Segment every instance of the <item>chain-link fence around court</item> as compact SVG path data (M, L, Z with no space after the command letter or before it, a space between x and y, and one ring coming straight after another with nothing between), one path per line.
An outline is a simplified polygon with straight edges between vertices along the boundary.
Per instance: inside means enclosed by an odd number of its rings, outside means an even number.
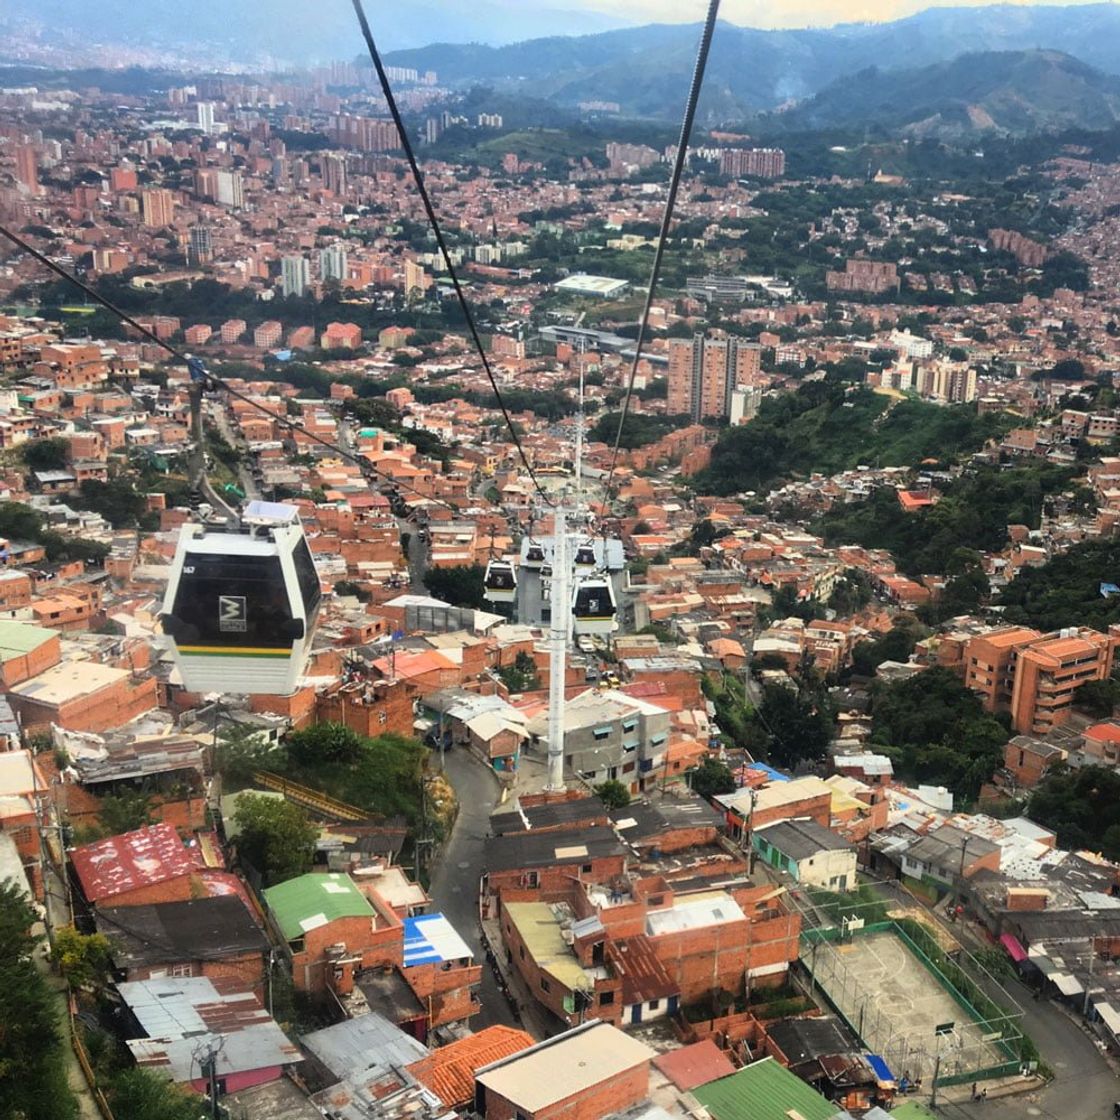
M931 1081L936 1071L939 1086L1014 1074L1038 1056L1020 1027L1021 1013L1010 996L997 1004L983 989L1003 991L996 981L963 949L949 958L937 945L935 939L916 922L876 921L855 930L848 925L804 930L800 958L812 980L870 1051L882 1055L896 1076Z

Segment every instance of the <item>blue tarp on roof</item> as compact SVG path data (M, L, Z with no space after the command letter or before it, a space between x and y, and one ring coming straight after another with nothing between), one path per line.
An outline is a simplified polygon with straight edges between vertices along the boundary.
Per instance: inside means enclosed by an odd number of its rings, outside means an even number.
M759 771L765 773L771 781L787 782L791 780L790 776L778 770L767 764L758 761L746 764L748 769Z
M873 1054L867 1054L866 1059L879 1082L895 1081L894 1076L887 1065L885 1061L881 1056Z

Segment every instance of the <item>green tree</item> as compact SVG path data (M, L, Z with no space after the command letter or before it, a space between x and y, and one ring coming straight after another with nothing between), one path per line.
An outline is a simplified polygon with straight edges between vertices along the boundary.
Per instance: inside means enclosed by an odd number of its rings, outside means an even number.
M737 786L734 776L730 768L713 755L707 755L697 767L690 771L690 787L702 797L709 799L715 796L734 792Z
M371 598L371 594L355 582L347 580L338 580L333 586L334 594L338 596L352 596L356 598L361 602L369 602Z
M607 809L621 809L626 807L630 804L631 798L629 791L623 783L614 779L609 779L594 786L594 790Z
M206 1111L199 1097L157 1075L148 1069L133 1068L118 1073L112 1080L109 1099L114 1116L124 1120L200 1120Z
M848 568L834 584L833 589L828 601L828 607L842 616L855 614L868 604L873 596L869 579L864 572L856 568Z
M928 635L928 630L915 619L903 615L887 633L873 640L859 643L853 650L853 671L862 676L871 676L883 661L907 662L918 641Z
M1091 680L1077 688L1074 694L1074 702L1088 714L1100 719L1111 717L1120 699L1120 682L1113 677L1102 680Z
M23 460L30 469L39 471L60 470L66 468L69 450L69 442L65 439L58 436L26 442L21 449Z
M516 656L513 663L498 670L498 675L511 693L518 693L537 690L542 686L535 662L526 651L520 651Z
M146 794L136 789L124 788L117 793L107 795L102 798L98 815L105 836L112 836L138 829L151 823L151 798Z
M314 860L318 831L303 809L286 800L250 795L239 797L235 818L239 830L237 845L242 857L261 873L267 885L285 881L310 870Z
M1101 852L1109 860L1120 860L1120 774L1108 767L1091 766L1072 771L1060 763L1053 767L1031 796L1027 810L1031 819L1056 832L1058 845L1066 849L1087 849Z
M36 918L18 889L10 881L0 885L0 1116L30 1120L70 1120L77 1115L76 1103L68 1089L56 998L33 960L36 941L29 932Z
M42 531L43 521L42 515L28 506L17 502L2 502L0 506L0 536L10 540L27 541L38 541Z
M58 928L55 933L52 957L72 987L94 986L104 984L109 970L111 947L108 938L98 933L86 935L69 926Z
M121 476L105 482L89 479L82 482L79 494L75 501L80 508L99 513L115 528L134 527L146 510L146 497L137 490L130 478Z
M872 696L872 740L890 753L903 777L946 786L964 798L973 799L1001 762L1003 747L1009 737L1008 726L984 710L978 697L964 686L951 671L936 666L899 682L875 684Z
M251 782L253 771L269 768L278 752L267 743L259 729L237 722L228 722L221 726L216 747L215 767L222 776L224 789L235 790L243 787Z
M832 735L833 722L832 714L822 694L804 686L795 689L782 685L766 685L759 711L760 720L770 737L769 753L771 761L780 766L792 769L802 762L823 758Z
M340 723L323 722L290 734L285 741L290 757L299 764L313 767L318 764L331 763L353 764L362 756L366 740L356 732Z
M428 569L424 576L424 582L431 595L453 606L478 609L482 609L487 605L483 594L485 570L482 565L475 565Z

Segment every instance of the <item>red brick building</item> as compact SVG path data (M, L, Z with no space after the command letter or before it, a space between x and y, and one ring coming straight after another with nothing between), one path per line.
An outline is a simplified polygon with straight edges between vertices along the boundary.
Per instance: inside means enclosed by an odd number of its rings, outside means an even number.
M583 1024L514 1055L475 1071L477 1087L475 1107L490 1120L596 1120L639 1104L648 1095L650 1062L656 1051L606 1023L596 1021Z
M92 661L71 661L59 664L13 687L9 694L9 700L25 729L45 728L53 723L68 730L99 732L120 726L158 705L156 678L135 679L129 671L111 667Z
M575 833L564 832L522 833L492 838L486 844L487 890L490 895L499 895L508 890L530 892L520 897L554 901L565 898L573 886L582 883L605 884L624 873L627 861L626 850L609 827L592 826Z
M263 998L265 970L270 941L242 898L235 894L148 905L100 908L95 915L98 931L106 935L111 943L113 963L129 981L166 977L204 976L214 980L229 980Z
M71 865L86 900L95 907L126 907L189 900L198 894L203 863L198 849L185 846L174 828L166 824L158 824L75 848L71 853Z

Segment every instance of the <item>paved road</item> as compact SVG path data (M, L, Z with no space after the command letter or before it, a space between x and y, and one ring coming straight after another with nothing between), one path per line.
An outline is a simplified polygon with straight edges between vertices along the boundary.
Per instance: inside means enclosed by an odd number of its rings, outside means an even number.
M1034 1040L1044 1060L1054 1071L1054 1081L1040 1091L974 1105L967 1102L948 1106L942 1110L945 1116L973 1119L987 1116L993 1120L1020 1120L1024 1117L1039 1117L1045 1120L1095 1120L1112 1117L1112 1103L1120 1099L1120 1081L1085 1031L1048 1000L1033 1002L1029 988L1016 980L1007 982L1007 989L1024 1010L1023 1028Z
M431 880L430 893L434 902L469 944L483 968L480 996L483 1010L471 1023L475 1030L495 1024L518 1025L505 998L499 989L484 954L479 933L477 900L479 880L484 869L484 844L489 828L489 815L499 799L499 782L480 762L461 749L447 751L445 758L446 773L459 799L460 811L450 839L444 848Z
M401 518L397 518L398 529L402 537L407 533L409 537L407 555L410 589L411 593L428 595L424 582L428 559L428 545L420 538L421 528L417 523Z

